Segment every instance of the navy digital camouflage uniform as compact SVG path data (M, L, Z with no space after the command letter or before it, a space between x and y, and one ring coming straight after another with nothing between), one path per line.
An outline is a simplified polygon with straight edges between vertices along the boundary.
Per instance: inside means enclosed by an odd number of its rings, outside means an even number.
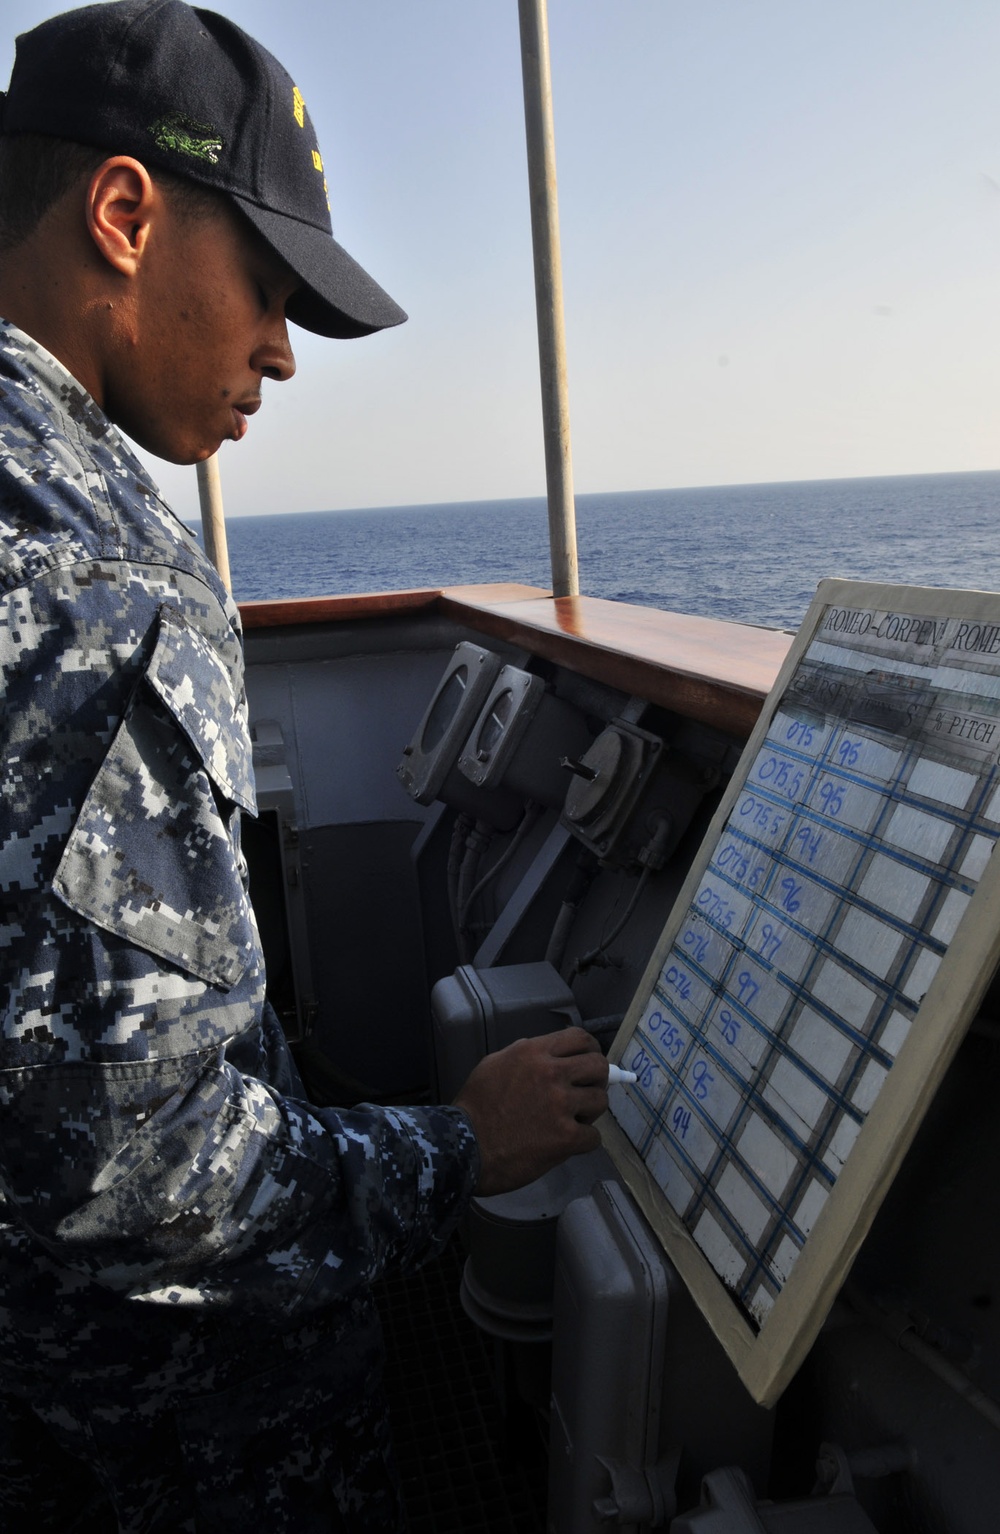
M329 1110L303 1101L265 994L262 959L239 854L239 812L255 812L238 613L193 537L167 507L107 418L60 364L25 334L0 321L0 661L3 679L0 877L3 1019L0 1064L0 1490L3 1530L61 1528L59 1450L49 1462L23 1449L42 1430L91 1465L123 1531L196 1531L254 1527L264 1512L267 1530L396 1529L400 1519L385 1458L378 1322L367 1284L387 1265L415 1263L441 1247L465 1207L479 1167L468 1119L456 1108Z

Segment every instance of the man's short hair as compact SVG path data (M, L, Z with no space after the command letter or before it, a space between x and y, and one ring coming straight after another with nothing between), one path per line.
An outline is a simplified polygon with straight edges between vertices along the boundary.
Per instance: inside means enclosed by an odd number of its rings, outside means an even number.
M38 134L0 135L0 253L14 249L33 233L47 212L78 183L89 177L112 154L108 150ZM181 217L194 219L208 216L220 208L225 200L220 193L179 176L157 169L151 173L157 185L168 194L172 205Z

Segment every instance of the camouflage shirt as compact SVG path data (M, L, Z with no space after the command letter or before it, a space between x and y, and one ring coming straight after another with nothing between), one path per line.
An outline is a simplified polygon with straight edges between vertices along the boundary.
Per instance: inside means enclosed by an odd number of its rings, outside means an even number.
M284 1047L265 1002L262 959L239 854L239 812L255 813L238 612L191 534L175 517L101 410L56 360L16 328L0 322L0 662L3 684L0 802L0 1337L0 1383L44 1356L70 1370L88 1351L105 1367L94 1316L139 1335L167 1311L228 1326L249 1312L269 1318L275 1333L352 1304L385 1265L417 1261L442 1243L466 1205L479 1163L467 1118L454 1108L329 1110L289 1096Z

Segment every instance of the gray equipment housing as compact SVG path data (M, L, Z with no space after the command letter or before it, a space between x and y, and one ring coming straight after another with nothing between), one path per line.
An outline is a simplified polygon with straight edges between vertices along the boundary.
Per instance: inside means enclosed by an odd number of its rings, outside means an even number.
M696 1499L703 1474L738 1457L761 1488L766 1482L774 1415L754 1404L632 1199L617 1181L605 1181L566 1209L559 1220L555 1282L549 1477L550 1534L595 1534L612 1526L622 1534L644 1534L647 1529L664 1528L678 1506Z

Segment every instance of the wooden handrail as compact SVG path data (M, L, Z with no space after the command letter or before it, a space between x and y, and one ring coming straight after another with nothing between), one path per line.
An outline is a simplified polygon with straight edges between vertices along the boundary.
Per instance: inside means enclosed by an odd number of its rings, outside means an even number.
M500 638L580 674L695 719L744 736L750 732L793 639L785 632L588 597L555 597L541 588L513 583L244 603L240 610L247 630L360 620L376 620L419 613L440 613L477 632Z

